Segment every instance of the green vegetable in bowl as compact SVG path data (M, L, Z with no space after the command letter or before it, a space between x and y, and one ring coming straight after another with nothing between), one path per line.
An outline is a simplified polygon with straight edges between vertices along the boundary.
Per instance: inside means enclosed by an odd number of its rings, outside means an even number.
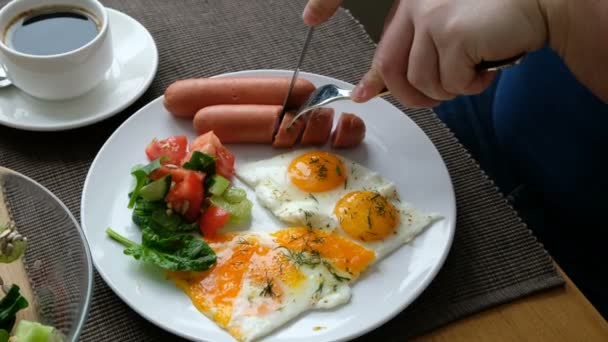
M1 329L0 330L0 342L8 342L10 336L8 331Z
M21 320L17 326L14 334L17 342L52 342L60 340L59 336L56 332L55 328L38 323L25 320Z
M109 236L126 247L124 251L125 255L131 255L137 260L156 265L161 268L173 271L203 271L209 269L216 261L216 256L214 251L209 247L205 241L188 234L160 234L149 228L142 229L142 243L138 244L122 236L109 227L106 231Z
M15 323L16 317L17 312L28 307L29 303L20 293L20 288L16 285L12 285L10 289L6 294L0 301L0 331L6 331L7 333L11 331Z
M24 253L27 245L25 237L18 233L13 223L8 225L0 225L0 263L10 263L20 258Z

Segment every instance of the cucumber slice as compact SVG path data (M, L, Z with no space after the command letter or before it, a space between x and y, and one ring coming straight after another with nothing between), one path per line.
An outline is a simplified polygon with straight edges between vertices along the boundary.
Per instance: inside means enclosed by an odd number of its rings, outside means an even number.
M144 199L148 201L156 201L164 199L164 198L168 192L171 185L172 180L171 175L166 175L166 176L150 183L141 188L139 195Z
M230 185L230 181L220 175L216 174L215 174L211 177L210 184L208 190L212 195L216 195L218 196L223 194Z
M235 204L239 203L247 198L246 193L247 192L243 189L234 187L229 187L223 194L224 199L228 202L232 204Z
M242 222L248 220L250 217L253 204L250 200L246 199L246 198L237 203L230 203L224 198L220 196L211 196L210 200L212 204L222 208L227 211L230 215L229 222Z
M0 263L10 263L20 258L24 253L27 245L26 241L20 240L19 241L15 241L11 242L12 248L8 254L3 254L1 250L0 251Z
M43 325L39 323L25 320L21 320L17 326L15 330L15 336L19 342L48 342L54 340L54 328L50 326Z

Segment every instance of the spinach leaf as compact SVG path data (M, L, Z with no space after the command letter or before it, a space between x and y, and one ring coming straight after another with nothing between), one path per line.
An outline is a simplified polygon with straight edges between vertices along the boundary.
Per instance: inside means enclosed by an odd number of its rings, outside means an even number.
M156 265L161 268L173 271L203 271L208 269L215 264L216 260L215 252L210 248L204 240L187 234L159 234L146 227L142 232L142 244L138 244L122 236L108 227L106 231L109 236L126 247L124 254L133 256L137 260Z
M151 219L152 223L151 228L157 231L162 231L162 230L174 232L184 232L193 231L198 228L198 222L186 223L180 215L174 214L168 215L166 210L162 211L157 210L152 212Z
M216 163L215 158L204 153L197 151L193 151L192 155L189 161L183 164L183 168L188 169L194 170L201 171L207 174L208 176L215 173L215 165Z
M130 173L135 177L136 184L133 190L130 195L130 200L128 206L129 209L133 208L136 201L139 196L139 192L146 183L148 179L148 175L154 171L162 166L161 162L163 158L161 157L151 162L150 164L136 168Z
M168 215L167 210L166 203L162 201L150 202L138 198L132 216L133 222L141 228L150 228L155 231L160 233L165 232L184 232L193 231L198 228L197 222L192 223L188 223L180 216L174 213Z
M140 199L137 199L135 205L135 207L132 213L132 219L135 224L141 228L149 227L152 223L151 218L153 212L158 211L166 211L167 209L166 202L162 201L151 202Z
M11 331L15 322L17 312L28 307L28 303L26 299L22 296L21 296L19 287L16 285L12 285L9 291L4 298L0 299L0 329L2 330Z

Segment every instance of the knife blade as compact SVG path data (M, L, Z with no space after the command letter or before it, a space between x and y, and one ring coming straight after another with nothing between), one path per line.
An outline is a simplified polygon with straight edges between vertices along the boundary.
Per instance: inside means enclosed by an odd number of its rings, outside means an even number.
M299 70L302 64L307 51L308 47L313 35L314 27L310 26L308 30L304 43L304 44L299 57L296 68L294 70L288 90L282 108L282 110L280 115L281 121L284 116L289 97L290 97L298 75L299 74Z

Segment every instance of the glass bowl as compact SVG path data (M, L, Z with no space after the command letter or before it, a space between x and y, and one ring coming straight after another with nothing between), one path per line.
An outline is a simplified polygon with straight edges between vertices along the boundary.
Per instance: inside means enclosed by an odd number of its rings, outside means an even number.
M93 281L93 267L87 241L77 221L64 204L48 190L33 180L16 172L0 167L0 223L7 224L7 218L14 223L19 233L27 238L27 247L22 261L32 289L33 298L26 298L38 314L40 323L53 326L69 341L77 341L84 325L88 313L92 295ZM17 279L17 285L23 288L27 284L19 284Z

